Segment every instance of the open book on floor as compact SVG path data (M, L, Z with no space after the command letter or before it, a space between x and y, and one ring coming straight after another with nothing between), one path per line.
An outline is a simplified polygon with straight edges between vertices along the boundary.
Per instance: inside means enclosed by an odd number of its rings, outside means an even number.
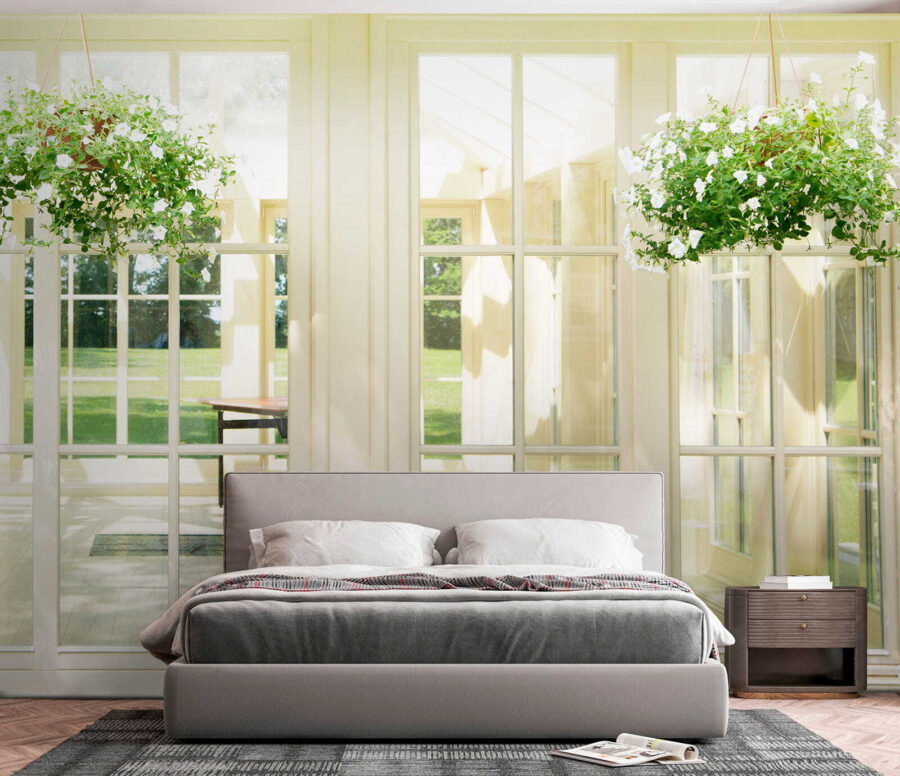
M635 765L656 761L671 764L690 762L703 762L699 757L699 750L693 745L629 734L620 734L615 741L599 741L579 747L563 750L552 750L550 754L613 767Z

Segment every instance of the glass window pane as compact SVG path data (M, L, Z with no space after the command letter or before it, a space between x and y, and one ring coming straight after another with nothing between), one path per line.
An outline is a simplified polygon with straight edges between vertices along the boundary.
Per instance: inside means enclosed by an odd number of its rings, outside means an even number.
M611 56L525 56L523 60L523 88L525 212L525 244L586 245L609 245L614 243L613 200L615 165L615 58Z
M768 93L769 59L763 56L753 56L747 68L740 94L736 94L747 59L746 54L731 55L701 55L678 56L677 61L677 110L690 112L699 117L708 110L708 94L729 105L733 105L737 96L739 106L768 105Z
M27 85L35 83L36 61L36 53L28 51L0 51L0 82L5 83L7 79L12 79L12 89L17 89ZM5 108L7 88L3 88L0 97L0 109Z
M72 304L73 353L72 357L73 373L79 377L115 376L117 369L117 355L116 351L117 335L116 301L80 300L76 299Z
M168 372L168 302L164 300L146 300L132 299L128 301L129 327L128 377L152 377L165 380Z
M214 443L218 441L217 427L218 409L206 400L237 399L244 410L228 409L222 418L234 423L244 421L246 426L227 428L222 441L229 443L277 443L285 440L280 431L286 431L285 403L287 394L287 298L274 299L276 262L273 256L232 254L221 256L194 276L182 275L180 311L181 440L193 443ZM273 397L281 397L278 411L273 414L269 402ZM261 420L273 425L267 428L248 428ZM280 271L280 278L287 286L286 264Z
M787 511L788 543L788 571L792 574L830 575L835 585L862 586L868 588L868 647L879 648L883 645L882 598L878 480L878 459L871 458L810 456L787 458L785 492Z
M116 382L111 380L93 381L76 381L71 382L72 401L71 408L72 435L70 443L95 444L114 444L118 441L116 416L117 386ZM63 389L67 386L64 382Z
M134 255L129 257L129 294L152 295L168 295L168 258L163 255Z
M618 456L614 455L568 454L562 455L525 454L525 471L614 471L618 469Z
M804 88L811 84L810 75L814 72L821 80L821 84L813 84L816 94L831 98L836 95L844 96L843 90L847 85L844 75L858 64L858 52L849 53L801 55L792 57L782 56L780 61L782 92L786 97L796 98ZM871 99L875 92L875 65L864 64L862 74L855 79L855 87Z
M31 264L20 254L0 254L0 444L26 444L31 442L31 397L33 390L32 356L33 344L33 303L27 287Z
M180 519L179 538L180 594L186 592L190 587L212 576L223 572L223 511L219 494L220 459L216 456L183 456L179 460L180 478L180 495L179 499ZM221 458L221 476L236 471L287 471L287 459L283 456L226 455Z
M729 257L704 258L698 263L678 268L679 310L679 374L681 443L685 445L765 445L770 443L771 413L770 397L771 353L769 322L769 260L764 257Z
M263 200L283 200L287 199L288 55L283 53L248 53L183 54L179 56L180 106L189 127L205 130L211 121L217 124L209 144L214 151L234 155L237 175L221 196L220 205L222 242L266 242L265 218L261 217Z
M168 463L166 457L76 457L61 459L59 641L60 645L95 646L136 646L139 632L166 609L168 600L167 473Z
M854 438L853 445L876 444L877 412L875 322L877 303L875 296L875 274L878 268L861 266L850 260L829 261L826 257L785 257L783 297L785 344L784 375L785 441L787 445L842 445Z
M168 384L166 379L155 381L128 381L128 443L133 444L165 444L168 440Z
M30 456L0 454L0 569L4 569L0 581L0 646L29 646L33 643L32 626L32 521L33 517L32 500L32 460Z
M169 86L170 82L169 70L170 54L163 52L99 52L91 50L91 62L95 79L102 78L107 87L115 89L120 86L137 92L157 96L166 103L170 100ZM65 96L71 94L74 83L89 85L89 76L86 59L82 51L64 52L60 54L61 89Z
M472 454L465 455L421 455L421 471L426 472L510 472L514 471L513 457L508 455Z
M460 301L440 302L424 301L422 366L423 440L427 444L511 444L512 437L512 257L489 257L464 257L457 260L460 268ZM426 266L435 260L425 257ZM460 363L462 372L453 372Z
M681 577L702 597L721 611L724 606L724 590L726 586L755 585L766 575L773 573L773 513L772 460L768 457L719 456L713 457L683 457L681 461Z
M463 244L508 244L511 240L511 62L508 56L428 55L419 57L420 199L422 218L448 217L461 219L460 240Z
M616 312L615 289L616 262L614 257L590 256L537 257L525 257L525 437L528 444L616 444Z

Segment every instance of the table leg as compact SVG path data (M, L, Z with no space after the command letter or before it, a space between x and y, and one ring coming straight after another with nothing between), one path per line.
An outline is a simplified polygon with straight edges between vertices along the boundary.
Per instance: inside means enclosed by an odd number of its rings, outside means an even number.
M224 504L224 458L221 452L218 458L218 504L221 508ZM219 444L223 444L224 436L223 419L224 415L224 411L218 411L217 416L217 440Z

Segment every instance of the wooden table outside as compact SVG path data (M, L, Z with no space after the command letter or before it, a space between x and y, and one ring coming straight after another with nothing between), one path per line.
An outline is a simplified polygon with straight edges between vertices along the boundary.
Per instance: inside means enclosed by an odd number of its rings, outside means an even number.
M225 430L234 429L248 429L275 428L284 441L288 438L287 423L287 397L260 397L258 398L202 398L197 402L212 407L217 413L217 442L223 444ZM218 505L224 506L224 458L219 454L218 459ZM264 417L241 419L224 419L224 412L244 413Z

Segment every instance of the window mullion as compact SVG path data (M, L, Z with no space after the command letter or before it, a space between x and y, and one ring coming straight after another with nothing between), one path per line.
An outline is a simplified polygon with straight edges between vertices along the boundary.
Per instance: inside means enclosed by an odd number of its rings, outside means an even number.
M522 54L514 54L512 65L512 162L513 238L514 250L513 261L513 439L515 446L514 471L525 471L524 445L525 441L524 341L525 321L524 298L524 248L525 238L524 215L524 106L523 101Z
M770 267L770 356L772 365L771 374L771 431L774 450L773 492L773 556L776 575L788 573L787 526L787 517L785 499L785 483L786 473L784 419L784 335L782 320L784 269L781 252L775 252L769 257Z

